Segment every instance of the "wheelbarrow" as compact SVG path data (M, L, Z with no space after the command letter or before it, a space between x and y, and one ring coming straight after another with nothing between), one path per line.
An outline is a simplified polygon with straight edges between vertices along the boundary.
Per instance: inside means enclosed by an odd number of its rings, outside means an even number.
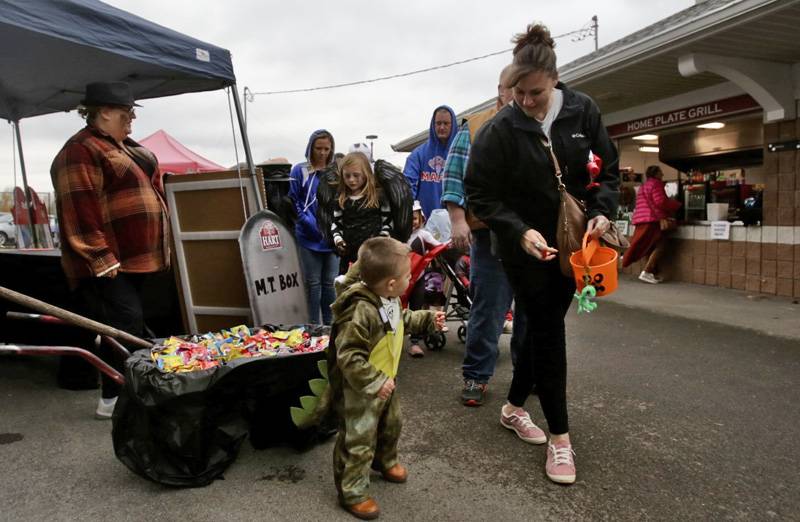
M308 392L308 380L318 376L317 361L325 357L325 351L251 359L237 359L223 366L205 370L181 373L163 373L151 359L153 343L10 290L0 287L0 297L40 312L44 315L9 312L8 318L43 323L76 325L101 335L101 339L126 358L124 376L87 350L68 346L0 345L0 355L64 355L81 357L123 386L112 417L112 440L116 457L135 473L160 484L187 487L205 486L220 477L237 456L241 445L248 436L256 449L286 442L301 448L317 440L317 433L299 431L291 421L289 408ZM119 341L134 347L147 348L131 354Z

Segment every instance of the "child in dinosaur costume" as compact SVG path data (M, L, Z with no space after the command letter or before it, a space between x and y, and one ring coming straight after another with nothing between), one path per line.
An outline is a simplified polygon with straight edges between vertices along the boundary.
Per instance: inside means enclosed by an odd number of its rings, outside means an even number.
M337 285L339 294L333 305L333 342L329 347L329 377L333 403L338 412L340 424L333 455L335 481L340 503L348 512L361 519L373 519L379 516L378 504L369 496L370 468L376 469L387 481L401 483L406 481L408 470L398 462L397 444L401 428L400 409L395 392L395 379L402 350L404 333L432 333L444 326L444 314L440 312L403 310L399 298L408 287L410 276L409 248L392 238L376 237L366 241L359 250L357 261Z

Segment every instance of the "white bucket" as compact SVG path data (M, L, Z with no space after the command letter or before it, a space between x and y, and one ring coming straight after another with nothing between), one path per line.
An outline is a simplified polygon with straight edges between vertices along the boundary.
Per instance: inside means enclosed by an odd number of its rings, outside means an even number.
M707 209L707 221L723 221L727 220L728 214L728 203L709 203L706 205Z

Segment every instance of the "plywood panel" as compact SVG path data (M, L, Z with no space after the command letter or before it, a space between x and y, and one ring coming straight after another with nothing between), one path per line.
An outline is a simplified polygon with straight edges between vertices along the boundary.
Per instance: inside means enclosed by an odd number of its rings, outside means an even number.
M215 332L224 329L243 324L250 326L248 323L249 319L247 316L232 316L210 315L198 315L196 317L198 328L198 332L204 333L207 332Z
M205 240L201 241L184 241L186 263L193 305L200 306L239 307L246 308L250 307L239 249L238 242L234 240Z
M204 190L181 191L175 193L177 218L182 232L221 231L240 230L244 224L246 217L242 210L242 195L239 188L219 188L212 191ZM211 192L213 197L208 196Z

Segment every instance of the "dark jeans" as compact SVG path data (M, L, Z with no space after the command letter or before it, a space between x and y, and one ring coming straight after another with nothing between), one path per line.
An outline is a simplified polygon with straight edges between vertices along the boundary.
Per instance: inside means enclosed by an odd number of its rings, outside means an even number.
M567 368L564 319L575 292L575 280L562 276L557 260L547 263L529 260L520 263L516 262L504 263L511 284L514 289L517 302L522 305L521 310L527 321L525 340L519 346L511 385L507 400L514 406L522 407L533 385L536 385L541 406L551 434L563 434L569 431L566 397Z
M330 307L335 299L334 280L338 274L339 266L339 260L334 252L317 252L300 246L298 248L306 289L309 312L309 323L314 324L321 324L330 325L332 321L332 312ZM320 311L321 313L322 323L320 323Z
M473 379L480 383L487 383L493 374L498 356L498 340L503 330L506 314L512 304L513 292L499 259L491 253L490 231L487 229L473 231L473 242L470 251L470 290L472 302L467 329L465 352L462 368L463 379ZM516 362L517 352L524 339L525 316L518 309L514 316L514 328L511 341L512 362Z
M142 290L147 274L133 274L119 273L115 278L103 277L88 278L81 280L75 294L79 310L88 317L112 327L140 337L145 337L145 330L142 303ZM98 354L100 358L120 372L124 372L124 359L103 344ZM114 398L119 394L120 386L104 374L102 374L102 398Z

